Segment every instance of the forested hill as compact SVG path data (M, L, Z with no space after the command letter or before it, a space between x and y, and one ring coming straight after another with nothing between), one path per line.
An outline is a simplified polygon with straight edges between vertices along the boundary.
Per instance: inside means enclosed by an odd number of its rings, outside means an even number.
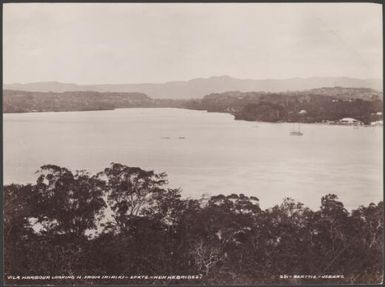
M237 91L221 93L214 93L206 96L201 100L190 101L187 105L188 108L206 110L210 112L225 112L233 114L236 119L255 121L280 122L319 122L327 120L334 121L338 120L344 117L353 117L367 124L373 120L378 120L376 113L383 111L383 94L374 90L365 88L349 88L336 87L332 88L325 88L303 91L279 93L253 92L241 92Z
M362 88L340 87L324 87L322 88L318 88L309 90L290 92L286 93L289 95L322 95L336 97L340 99L357 99L370 100L378 97L382 99L383 97L383 93L373 89L369 88Z
M77 111L100 110L110 110L116 108L141 107L146 106L153 100L143 93L114 93L106 92L102 93L89 91L63 92L64 93L46 92L37 92L8 90L3 90L3 113L22 112L35 112L58 111Z

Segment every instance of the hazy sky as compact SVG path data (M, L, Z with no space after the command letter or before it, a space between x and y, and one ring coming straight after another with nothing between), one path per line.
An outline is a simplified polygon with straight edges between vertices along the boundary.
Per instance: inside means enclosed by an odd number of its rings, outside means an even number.
M70 4L53 3L49 4L4 4L3 33L4 83L46 81L72 82L81 84L158 82L224 75L242 78L260 79L323 76L345 76L365 78L382 78L382 22L381 5L348 3L332 4L260 4L107 4Z

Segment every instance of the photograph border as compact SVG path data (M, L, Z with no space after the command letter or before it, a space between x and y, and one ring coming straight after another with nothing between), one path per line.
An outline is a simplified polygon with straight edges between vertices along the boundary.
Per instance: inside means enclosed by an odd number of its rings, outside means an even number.
M281 1L277 0L265 1L232 1L230 0L214 1L134 1L116 0L112 1L78 1L74 0L60 1L47 1L43 0L39 1L21 1L3 0L1 7L1 12L2 24L4 24L4 12L3 5L10 4L31 4L35 3L48 4L64 3L73 4L98 4L102 3L111 4L132 4L136 3L151 4L171 3L178 4L200 3L205 4L215 3L218 4L227 4L231 3L235 4L246 3L260 3L273 4L271 5L282 3L288 4L303 3L309 4L322 3L328 4L337 3L369 3L382 5L382 68L382 81L383 87L385 86L384 75L384 68L385 60L384 45L385 47L384 34L385 27L384 20L385 8L384 4L381 0L365 1L356 0L346 1L298 1ZM4 270L4 191L1 196L0 203L3 209L0 226L1 241L1 273L0 286L28 286L28 284L24 285L5 285ZM48 284L46 285L31 285L34 286L77 286L81 287L86 286L102 287L107 286L204 286L199 284L180 284L172 285L142 284L138 285L118 284L110 284L106 285L102 284L72 285ZM4 144L2 139L1 144L1 159L2 163L0 176L2 185L2 191L4 190ZM381 284L311 284L311 286L365 286L369 285L372 286L383 285ZM268 287L279 286L307 286L305 285L277 284L271 285L254 285L257 286L264 286ZM0 129L3 136L4 133L3 126L3 113L1 113L1 125ZM0 72L2 76L1 81L2 88L4 89L3 77L3 66L2 64ZM3 33L4 25L1 31L1 47L3 47ZM383 189L382 200L384 200L385 194L385 184L383 180ZM3 107L3 96L0 102L1 109ZM383 136L383 142L382 151L384 151L384 146L385 136ZM1 56L2 63L4 63L4 56L2 52ZM227 286L249 286L247 285L224 285ZM383 177L384 179L384 165L382 166ZM213 286L222 286L220 285L210 285ZM385 242L383 242L384 246L385 251Z

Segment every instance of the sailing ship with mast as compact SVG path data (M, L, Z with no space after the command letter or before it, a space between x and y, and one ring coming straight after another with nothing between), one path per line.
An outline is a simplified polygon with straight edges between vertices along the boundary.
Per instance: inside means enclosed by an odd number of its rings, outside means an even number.
M295 136L303 136L303 135L302 131L301 133L300 122L298 122L297 127L297 129L290 132L290 135ZM302 110L297 113L302 116L303 116L307 114L307 111L306 110Z
M298 123L297 129L290 132L290 135L295 136L303 136L303 132L302 134L300 127L300 123Z

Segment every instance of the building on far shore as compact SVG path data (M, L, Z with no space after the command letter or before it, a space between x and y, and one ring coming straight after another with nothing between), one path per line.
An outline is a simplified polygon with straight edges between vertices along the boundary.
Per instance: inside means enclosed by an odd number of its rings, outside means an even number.
M353 118L350 118L346 117L348 118L343 118L338 121L339 124L346 125L363 125L363 122L360 121Z
M302 109L302 110L298 112L298 114L303 115L307 114L307 111Z
M369 124L372 126L383 126L383 120L380 120L372 122Z

